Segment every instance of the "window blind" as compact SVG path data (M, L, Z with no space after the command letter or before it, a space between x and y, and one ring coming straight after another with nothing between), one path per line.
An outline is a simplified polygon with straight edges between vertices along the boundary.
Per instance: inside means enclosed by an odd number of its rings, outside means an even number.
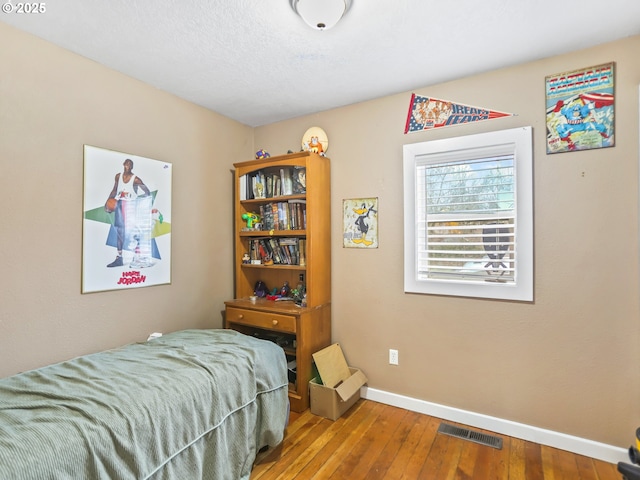
M511 283L515 282L516 244L516 202L514 160L514 153L503 153L501 148L494 148L485 152L462 152L457 155L439 156L427 156L416 163L416 247L417 273L419 279L450 279L483 282L489 281Z

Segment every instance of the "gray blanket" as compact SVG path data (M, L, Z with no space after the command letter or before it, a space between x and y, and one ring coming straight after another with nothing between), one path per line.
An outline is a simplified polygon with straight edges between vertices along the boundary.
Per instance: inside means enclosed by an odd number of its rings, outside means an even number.
M248 479L257 451L264 446L274 447L282 441L288 413L286 358L281 348L269 342L252 338L230 330L187 330L165 335L157 339L78 358L0 380L0 480L122 479L229 480Z

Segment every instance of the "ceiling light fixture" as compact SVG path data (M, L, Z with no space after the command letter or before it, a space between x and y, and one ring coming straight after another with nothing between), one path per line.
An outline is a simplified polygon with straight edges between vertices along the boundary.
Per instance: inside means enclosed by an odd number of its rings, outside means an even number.
M329 29L336 25L351 6L352 0L289 0L294 11L311 27L318 30L324 30Z

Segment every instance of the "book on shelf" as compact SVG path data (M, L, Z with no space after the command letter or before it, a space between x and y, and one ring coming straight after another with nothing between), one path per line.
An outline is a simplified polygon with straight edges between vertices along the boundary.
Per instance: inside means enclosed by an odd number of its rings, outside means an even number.
M293 195L293 180L292 175L291 168L280 168L280 174L282 189L282 195Z
M299 242L298 246L299 250L299 265L302 266L306 266L306 239L300 239Z
M265 205L260 205L259 210L261 220L262 228L263 230L268 231L273 229L273 221L271 211L271 207L269 203Z
M261 262L261 257L259 252L258 243L255 241L253 239L250 243L250 259L252 264L260 264Z
M263 239L259 239L260 252L264 255L263 259L263 263L265 263L270 260L273 260L273 252L270 245L269 246L268 242Z
M254 198L253 187L254 178L250 175L246 175L246 183L247 199L252 199Z
M273 176L271 175L267 175L265 180L266 184L265 190L266 192L266 197L269 198L273 197Z
M279 177L274 176L273 178L274 186L274 196L281 196L281 181Z
M306 229L306 200L302 199L293 199L288 201L289 205L290 214L292 218L292 223L294 226L290 227L295 230L302 230Z
M260 257L260 259L264 265L270 257L269 253L264 244L258 240L257 241L257 247Z
M247 190L246 179L246 175L243 175L239 177L239 187L238 185L239 191L239 198L241 201L247 199Z
M278 243L276 239L271 238L267 241L270 246L271 251L273 255L273 262L276 264L281 264L283 263Z
M271 205L272 209L271 212L273 220L273 229L277 230L281 230L280 229L279 209L277 203L272 203Z
M290 223L290 217L289 212L288 203L284 202L278 202L278 212L279 218L280 230L291 230Z
M306 229L306 201L294 199L284 202L271 202L259 206L259 212L263 231L278 230L302 230Z
M266 198L271 198L306 193L306 167L284 167L276 169L270 169L260 170L247 174L242 175L239 180L240 200L246 200Z
M253 238L249 240L249 245L251 264L269 264L272 262L277 265L304 265L304 255L303 250L306 240L295 237L290 237L276 238L271 237L267 238Z
M283 250L288 260L288 263L294 265L299 265L299 238L293 237L288 238L283 238L279 239L279 243Z

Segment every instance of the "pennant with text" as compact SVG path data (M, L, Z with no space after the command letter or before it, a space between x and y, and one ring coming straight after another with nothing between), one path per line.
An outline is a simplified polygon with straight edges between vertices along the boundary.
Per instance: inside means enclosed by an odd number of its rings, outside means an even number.
M464 124L493 119L502 117L515 115L515 114L496 111L486 109L452 102L444 100L412 94L410 105L405 127L405 134L410 133L444 127Z

